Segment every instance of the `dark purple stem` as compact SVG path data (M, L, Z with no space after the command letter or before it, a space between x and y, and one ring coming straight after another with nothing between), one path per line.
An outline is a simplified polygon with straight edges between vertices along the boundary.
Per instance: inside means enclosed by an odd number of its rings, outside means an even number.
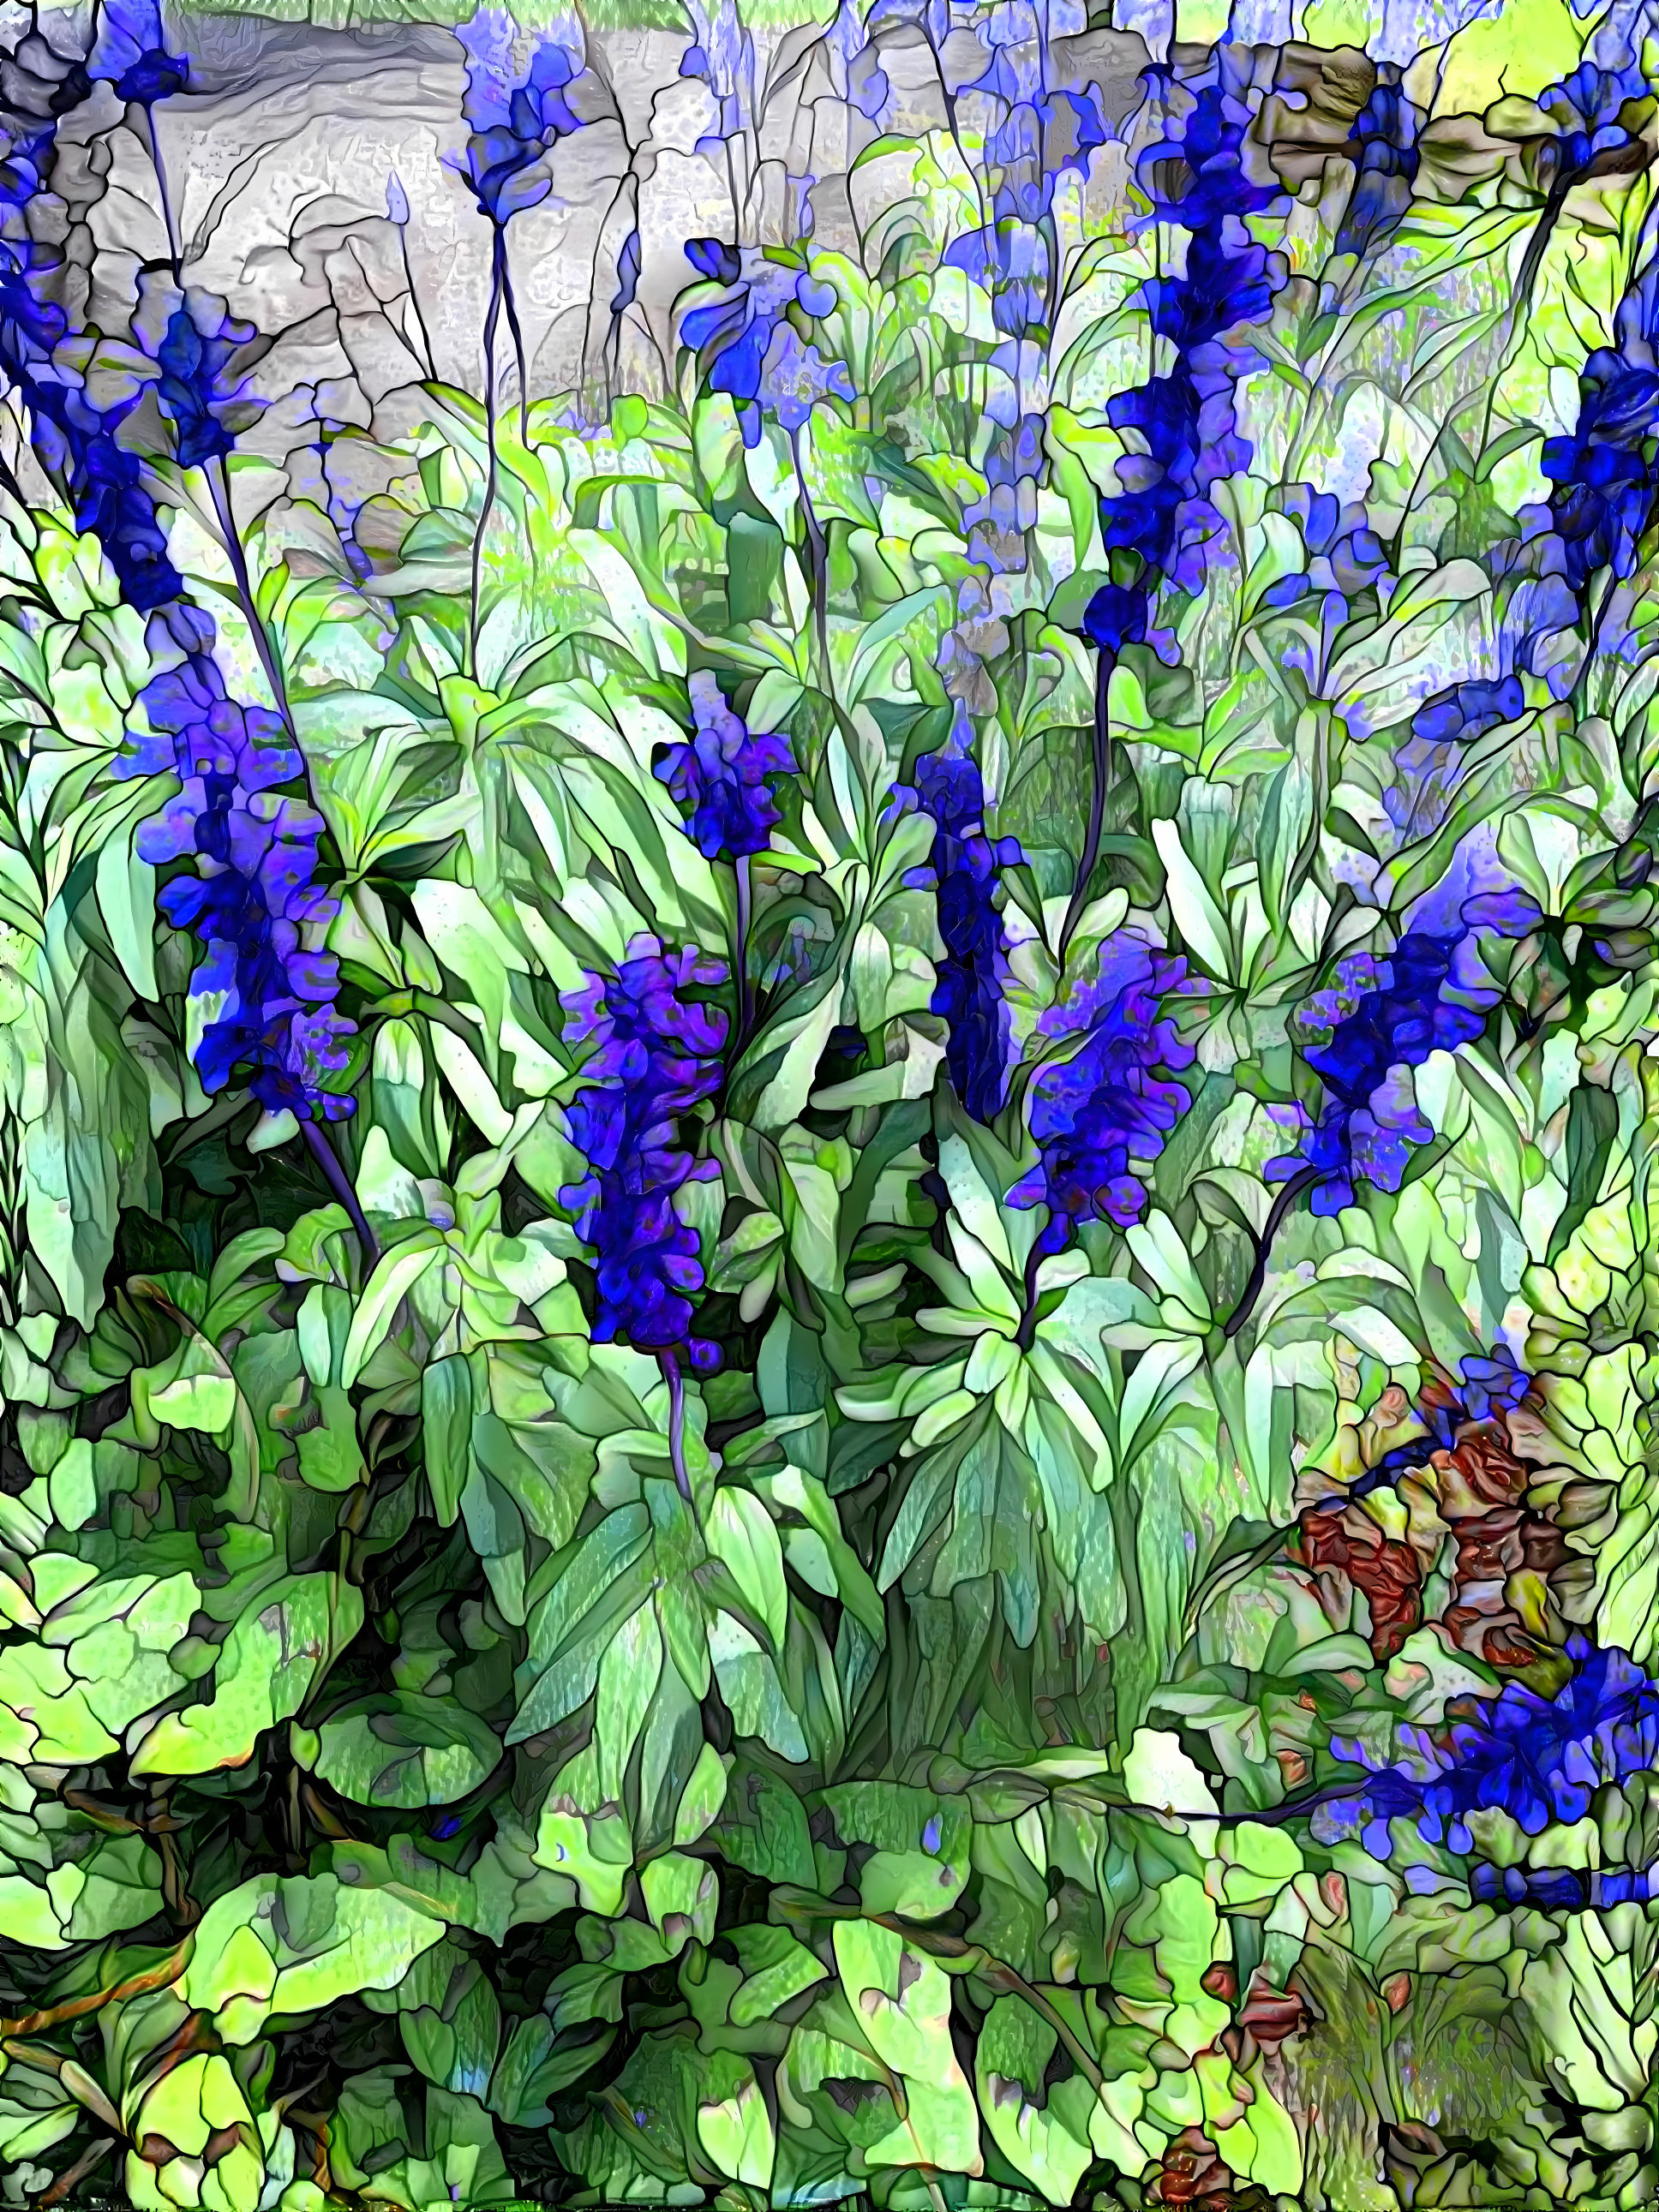
M514 345L520 389L520 443L527 448L529 444L527 416L528 401L526 352L512 284L507 251L506 227L503 223L497 233L500 248L501 296Z
M1230 1340L1238 1334L1250 1316L1264 1285L1273 1242L1280 1225L1299 1197L1319 1181L1322 1170L1310 1164L1298 1170L1284 1184L1273 1203L1258 1243L1255 1261L1238 1302L1222 1328L1224 1337Z
M658 1352L659 1364L670 1389L669 1446L671 1463L678 1491L688 1504L692 1504L692 1492L684 1460L684 1382L677 1355L673 1352L661 1351Z
M1017 1346L1024 1352L1030 1350L1036 1324L1038 1297L1036 1279L1042 1260L1048 1255L1043 1234L1039 1234L1033 1243L1024 1267L1024 1305L1016 1339Z
M498 223L494 229L491 292L483 335L484 362L484 397L488 464L483 504L472 547L471 603L468 645L470 673L477 680L483 553L485 535L495 501L498 478L495 368L495 342L502 306L506 277L505 231Z
M149 155L165 226L172 273L175 285L182 287L182 253L176 221L169 194L166 173L155 125L153 103L143 102L141 106L144 119Z
M325 1128L314 1117L300 1122L301 1132L329 1184L346 1212L363 1251L368 1267L372 1268L381 1255L378 1242L368 1223L354 1188L336 1153Z
M735 961L738 982L739 1024L734 1054L745 1044L754 1019L754 991L749 970L748 941L752 902L750 854L744 853L735 857L737 901Z
M1061 928L1058 951L1060 966L1064 967L1067 949L1085 904L1088 887L1098 859L1110 766L1109 696L1111 673L1115 665L1115 654L1103 646L1097 652L1092 747L1093 779L1088 827L1072 895Z
M258 611L246 556L235 521L225 459L222 455L212 461L206 471L240 602L276 709L294 735L283 670Z

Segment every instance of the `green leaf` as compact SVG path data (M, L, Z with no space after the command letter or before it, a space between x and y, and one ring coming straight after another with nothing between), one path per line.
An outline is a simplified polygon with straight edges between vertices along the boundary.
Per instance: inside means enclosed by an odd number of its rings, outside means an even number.
M878 1847L861 1869L859 1885L866 1910L924 1920L937 1917L957 1903L968 1878L971 1822L963 1800L940 1798L926 1790L886 1784L857 1783L834 1786L821 1793L843 1843L869 1843Z
M729 2015L734 2026L743 2027L765 2021L800 1994L825 1978L828 1970L820 1960L783 1928L765 1924L728 1930L726 1938L736 1950L744 1978L730 2002Z
M769 1881L813 1887L817 1874L805 1809L799 1793L778 1778L739 1753L730 1774L725 1807L720 1818L708 1832L708 1838L733 1863Z
M520 1707L506 1740L513 1744L555 1724L591 1695L609 1638L647 1600L652 1580L646 1556L651 1542L650 1516L643 1505L618 1507L548 1570L546 1591L532 1606L528 1620L529 1652L518 1674Z
M322 1725L316 1771L341 1795L362 1804L406 1808L447 1804L471 1795L500 1764L501 1742L486 1723L452 1698L441 1699L400 1692L377 1692L332 1714Z
M1195 960L1218 981L1227 981L1231 976L1230 935L1225 917L1183 844L1176 821L1166 818L1152 824L1153 840L1166 870L1166 889L1171 912L1182 941Z
M552 2122L551 2101L574 2085L603 2059L615 2040L612 2032L579 2035L561 2032L544 2013L519 2021L495 2069L489 2086L489 2107L510 2127L546 2128Z
M317 1426L298 1432L294 1438L302 1479L313 1490L337 1493L349 1490L367 1479L367 1470L358 1440L356 1413L346 1390L328 1383L316 1394L322 1419Z
M363 1621L362 1597L357 1587L326 1573L285 1577L258 1606L240 1614L221 1650L214 1672L212 1695L206 1703L161 1716L146 1734L133 1754L130 1770L136 1775L198 1775L247 1763L262 1733L298 1712L320 1669L356 1636Z
M750 1492L727 1486L718 1489L709 1509L705 1534L710 1552L726 1565L744 1599L769 1634L775 1651L781 1651L787 1634L788 1595L784 1573L782 1551L776 1528L763 1504Z
M939 1964L909 1945L896 1931L866 1922L842 1920L835 1924L833 1937L836 1966L848 2001L880 2061L903 2080L907 2112L898 2124L866 2149L871 2166L928 2166L945 2172L977 2176L982 2170L975 2099L955 2053L950 2030L951 1987Z
M1076 2076L1045 2092L1045 2076L1058 2041L1055 2029L1022 1997L999 1996L983 2021L975 2049L980 2106L999 2149L1054 2205L1070 2205L1094 2154L1088 2130L1094 2094L1086 2081Z
M562 1768L550 1789L540 1812L534 1850L535 1862L573 1882L588 1909L607 1915L617 1913L633 1862L633 1842L626 1815L604 1788L596 1747L591 1744Z
M1554 1266L1599 1200L1612 1149L1618 1134L1620 1111L1613 1092L1589 1081L1581 1081L1572 1092L1569 1108L1565 1147L1568 1182L1567 1201L1552 1232L1547 1253L1547 1265Z
M191 1956L179 1986L187 2005L212 2015L216 2032L228 2044L252 2043L272 2013L302 2014L323 2009L347 1996L394 1986L415 1959L443 1938L445 1923L384 1887L361 1881L349 1885L327 1871L314 1876L260 1875L234 1887L210 1905L197 1929Z
M453 1527L459 1512L460 1498L466 1481L473 1411L470 1364L463 1356L453 1355L428 1363L422 1375L422 1448L427 1479L434 1512L441 1526Z
M751 2066L733 2051L714 2052L705 2069L696 2117L698 2139L719 2170L732 2179L765 2191L770 2186L777 2144L768 2108Z
M398 1304L418 1280L437 1260L443 1245L434 1232L429 1240L422 1235L384 1255L373 1273L354 1313L340 1360L339 1380L342 1388L349 1389L390 1328Z

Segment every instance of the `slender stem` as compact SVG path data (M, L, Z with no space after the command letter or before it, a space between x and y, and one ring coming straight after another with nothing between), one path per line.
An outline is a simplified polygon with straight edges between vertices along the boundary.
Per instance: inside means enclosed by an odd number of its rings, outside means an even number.
M113 2136L102 2136L95 2139L82 2154L56 2179L50 2189L36 2201L43 2209L65 2202L86 2177L96 2169L117 2146Z
M483 555L484 539L495 496L498 477L495 368L495 343L501 308L506 268L504 228L497 223L494 232L491 293L483 334L484 364L484 399L488 455L488 468L483 499L472 549L468 647L469 670L477 681Z
M435 381L437 374L433 347L413 275L407 243L406 225L398 224L402 260L409 300L412 307L422 341L425 365L428 379Z
M0 452L0 488L21 507L27 507L27 500L9 459Z
M746 853L737 855L735 865L737 898L735 957L738 984L739 1024L735 1049L740 1051L752 1027L754 1016L754 990L749 968L748 943L752 907L750 855Z
M1283 1186L1274 1201L1258 1243L1255 1263L1239 1300L1224 1325L1224 1336L1230 1340L1237 1334L1249 1317L1265 1282L1271 1248L1277 1231L1297 1200L1318 1182L1322 1170L1309 1164L1296 1172Z
M259 615L245 553L235 522L224 457L217 456L208 465L205 471L243 613L276 708L293 732L284 674L265 625Z
M807 535L812 568L811 586L821 684L825 696L834 704L835 696L828 636L828 608L827 542L812 503L801 467L799 430L787 434Z
M1024 1270L1024 1305L1016 1339L1017 1346L1023 1352L1030 1351L1036 1324L1038 1297L1036 1279L1042 1260L1048 1255L1044 1249L1042 1235L1039 1234L1028 1254Z
M1093 781L1087 830L1071 898L1061 928L1058 951L1060 964L1064 968L1068 946L1085 904L1088 887L1098 859L1108 787L1111 770L1109 702L1110 679L1117 656L1103 646L1097 651L1092 744Z
M501 272L501 295L513 343L519 382L520 401L520 443L527 448L529 444L527 421L528 392L527 386L527 362L524 339L511 281L507 251L506 228L504 223L500 229Z
M1587 588L1585 597L1588 602L1589 592L1598 581L1601 587L1596 599L1586 647L1569 696L1569 702L1582 713L1585 700L1585 687L1600 647L1600 639L1618 582L1608 571L1600 571Z
M172 273L175 285L182 285L182 253L176 221L168 191L166 173L156 133L152 103L141 102L152 168L155 180L167 234Z
M692 1492L685 1463L684 1443L684 1382L677 1354L663 1350L658 1355L659 1367L670 1390L669 1442L671 1463L678 1488L688 1504L692 1503Z
M1571 189L1588 176L1588 167L1569 173L1553 184L1528 241L1508 308L1498 320L1506 331L1498 366L1486 389L1482 432L1474 457L1478 460L1489 435L1497 386L1506 365L1504 357L1529 302L1530 291L1555 225ZM1431 465L1436 459L1455 422L1481 399L1480 392L1469 395L1445 416L1419 464L1391 545L1391 566L1398 568L1405 530L1412 517Z
M324 1127L313 1117L300 1122L301 1132L330 1185L346 1212L363 1251L368 1265L372 1267L380 1257L379 1243L367 1221L356 1192L337 1157Z

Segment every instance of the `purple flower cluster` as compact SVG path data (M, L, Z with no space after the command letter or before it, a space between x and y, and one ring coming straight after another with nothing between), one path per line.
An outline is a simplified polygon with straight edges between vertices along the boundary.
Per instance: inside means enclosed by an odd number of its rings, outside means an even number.
M167 45L157 0L100 0L97 35L88 69L92 80L111 82L119 100L149 108L187 88L190 74L189 56L172 54Z
M1659 464L1655 443L1659 429L1659 371L1652 345L1659 319L1659 264L1650 264L1622 298L1615 316L1616 348L1599 348L1590 355L1580 375L1580 410L1573 433L1545 440L1539 465L1553 486L1547 507L1561 571L1573 592L1582 599L1594 574L1605 568L1622 580L1635 573L1640 545L1659 501Z
M1157 1158L1191 1097L1171 1074L1191 1065L1195 1055L1162 1012L1162 1000L1185 981L1185 961L1162 953L1125 934L1103 946L1100 974L1079 1004L1043 1019L1044 1029L1086 1025L1087 1040L1072 1058L1045 1066L1031 1086L1028 1120L1042 1155L1037 1164L1009 1192L1009 1203L1021 1208L1045 1203L1051 1217L1044 1249L1059 1249L1079 1221L1096 1218L1128 1227L1144 1212L1147 1194L1136 1169Z
M1278 608L1291 605L1309 592L1339 595L1345 601L1375 582L1388 565L1363 503L1343 504L1333 495L1316 492L1311 486L1297 483L1279 492L1276 505L1297 525L1309 559L1306 569L1281 578L1265 593L1265 605Z
M1479 1036L1498 995L1478 959L1477 937L1482 928L1517 935L1537 918L1529 901L1493 893L1465 902L1462 929L1450 934L1409 930L1382 965L1363 952L1345 963L1337 989L1310 1003L1304 1018L1331 1030L1327 1041L1306 1047L1304 1056L1323 1080L1328 1101L1298 1152L1268 1163L1267 1180L1283 1182L1310 1167L1317 1171L1310 1203L1316 1214L1330 1215L1353 1203L1355 1182L1364 1180L1387 1192L1398 1189L1413 1147L1427 1142L1432 1133L1417 1105L1410 1073L1438 1050L1450 1051Z
M1060 182L1068 169L1086 176L1091 153L1108 142L1109 132L1097 90L1089 87L1057 90L1052 86L1047 8L1030 0L1010 0L990 12L978 28L988 64L970 88L993 103L994 120L986 138L991 222L947 250L945 261L965 268L992 295L994 323L1006 335L1017 337L1048 329L1052 306L1051 285L1058 272L1053 226L1045 228Z
M1048 474L1044 416L1030 410L1021 412L1017 380L1012 388L994 392L985 411L996 425L984 459L986 495L964 506L962 515L969 559L998 574L1023 573L1026 565L1025 534L1036 525L1037 495ZM1011 341L993 358L993 367L1011 367L1018 380L1019 343Z
M514 76L514 22L504 9L484 6L454 33L467 54L467 87L462 111L471 128L464 156L455 166L466 180L482 212L497 227L504 226L513 215L540 203L552 189L544 156L559 139L578 131L582 121L565 96L580 73L580 64L556 36L544 37L534 47L523 80Z
M881 0L866 13L849 0L841 0L835 19L824 33L823 46L836 93L870 123L882 128L892 100L892 83L881 64L878 47L868 33L882 9Z
M1413 1816L1423 1839L1464 1854L1474 1847L1468 1816L1482 1808L1501 1808L1528 1835L1538 1835L1553 1821L1571 1824L1584 1817L1597 1788L1652 1769L1659 1757L1659 1686L1621 1650L1596 1648L1577 1632L1566 1647L1574 1674L1553 1698L1546 1698L1517 1681L1510 1681L1476 1717L1455 1721L1439 1739L1422 1729L1402 1727L1407 1758L1371 1772L1364 1786L1319 1808L1314 1831L1327 1841L1359 1824L1365 1849L1379 1859L1392 1854L1391 1819ZM1333 1741L1337 1756L1366 1765L1359 1745Z
M1015 0L993 11L980 31L988 51L988 66L971 88L994 103L994 123L986 137L989 220L948 245L943 264L961 268L990 298L992 322L1003 340L988 363L994 380L984 410L994 426L983 460L987 492L963 511L969 559L1000 575L1024 571L1027 534L1036 524L1037 493L1046 479L1045 417L1032 395L1047 388L1043 364L1047 343L1060 303L1061 252L1052 212L1056 191L1067 169L1086 176L1091 155L1110 135L1097 93L1090 88L1055 90L1050 86L1047 9Z
M1528 1869L1513 1867L1502 1869L1482 1863L1471 1869L1469 1887L1472 1901L1498 1905L1524 1905L1542 1911L1607 1911L1622 1903L1645 1905L1659 1899L1659 1867L1639 1872L1626 1868L1583 1872L1564 1869Z
M117 433L143 394L137 390L102 409L91 398L79 374L60 356L68 319L47 292L59 257L31 238L23 210L43 189L55 142L57 117L84 99L89 82L83 64L58 53L38 33L30 33L7 57L6 94L15 113L0 167L0 369L29 414L34 447L44 466L63 488L79 529L96 534L128 603L144 613L176 599L183 589L137 455L120 443Z
M1443 1445L1452 1443L1457 1416L1473 1422L1486 1422L1519 1406L1527 1394L1530 1380L1506 1346L1499 1345L1490 1356L1480 1354L1466 1356L1462 1362L1455 1408L1437 1407L1425 1413Z
M1008 974L1006 940L997 897L1000 869L1024 860L1017 839L989 840L984 831L985 794L965 710L958 704L946 745L917 760L914 786L897 786L894 796L896 811L924 812L936 825L930 868L915 872L914 883L936 886L938 926L945 947L930 1006L947 1023L946 1062L957 1095L971 1117L988 1122L1003 1103L1008 1054L1009 1018L1004 997Z
M1340 1503L1361 1498L1380 1489L1395 1487L1404 1475L1423 1469L1435 1451L1453 1449L1462 1427L1492 1421L1519 1405L1528 1392L1529 1379L1505 1346L1499 1344L1492 1355L1468 1355L1461 1362L1459 1380L1449 1387L1443 1377L1423 1390L1413 1408L1430 1433L1390 1449L1356 1480L1341 1485Z
M773 779L794 773L796 765L787 737L750 732L723 696L712 673L697 671L689 680L696 732L691 740L672 744L655 771L682 810L690 810L690 831L705 859L736 859L763 851L781 816L772 792Z
M763 407L769 408L791 437L805 424L813 408L833 397L849 402L855 397L845 362L821 360L816 345L804 345L788 315L792 307L814 319L833 313L839 298L831 284L750 248L741 250L710 237L689 240L684 252L698 275L721 288L719 295L694 307L684 316L680 335L700 356L710 391L732 397L745 447L753 447L760 437Z
M252 325L230 317L222 302L194 289L183 295L169 285L158 293L148 283L136 326L142 343L149 339L159 372L155 386L160 409L174 428L174 455L180 467L202 467L234 452L238 432L258 405L247 397L236 366L243 349L256 335Z
M137 833L138 854L155 866L193 855L197 873L174 878L159 893L157 905L176 928L193 931L207 949L192 985L198 997L219 997L222 1010L204 1029L194 1059L204 1090L221 1090L237 1069L247 1068L249 1092L270 1112L289 1109L300 1120L344 1118L356 1102L325 1084L347 1065L343 1042L353 1026L334 1009L339 987L336 960L306 943L310 927L331 917L336 904L314 881L323 819L306 801L277 790L302 776L302 762L276 714L230 700L214 660L200 652L150 681L138 696L149 722L114 772L128 776L173 770L182 786L176 797Z
M1617 67L1604 67L1588 58L1565 80L1541 91L1535 104L1555 127L1555 135L1537 143L1532 165L1536 183L1558 195L1595 168L1598 158L1623 154L1644 125L1643 106L1652 94L1640 66L1632 59Z
M1383 805L1402 843L1431 835L1445 823L1455 798L1468 747L1526 712L1529 696L1527 678L1535 678L1558 700L1569 691L1577 656L1577 605L1564 579L1558 575L1533 576L1516 574L1499 584L1507 595L1487 672L1440 688L1418 705L1407 738L1393 745L1393 776L1382 793ZM1350 732L1364 734L1363 711L1349 719Z
M823 362L815 345L803 345L793 325L786 321L776 325L769 342L757 389L759 401L792 436L805 425L814 408L832 397L851 404L856 397L847 366L842 361Z
M52 353L67 331L61 311L38 298L34 286L44 271L39 249L18 249L0 240L0 368L28 411L35 448L46 469L63 485L78 530L96 535L126 601L140 612L149 612L178 599L184 589L137 455L121 443L117 432L138 404L137 392L100 410L74 372L61 367Z
M1254 182L1246 173L1243 152L1252 115L1244 96L1253 64L1249 52L1224 43L1216 49L1212 80L1194 89L1170 79L1166 95L1173 118L1170 136L1141 155L1139 171L1160 219L1182 225L1189 234L1183 275L1150 279L1145 291L1153 331L1175 349L1171 371L1108 402L1113 428L1136 434L1140 448L1116 464L1121 495L1101 501L1101 527L1106 550L1138 555L1141 575L1133 588L1148 599L1160 576L1192 592L1200 589L1209 548L1225 529L1208 495L1211 485L1249 465L1252 447L1238 429L1232 397L1237 382L1261 364L1254 349L1233 336L1237 325L1261 319L1272 307L1273 260L1246 232L1243 218L1267 206L1279 189L1275 182Z
M1349 142L1357 150L1357 173L1335 240L1337 252L1362 258L1379 252L1397 228L1409 206L1419 162L1417 139L1425 118L1401 89L1401 70L1397 63L1382 63L1370 95L1350 127Z
M694 947L665 951L653 936L635 938L613 978L590 975L581 990L566 995L568 1040L595 1047L582 1072L589 1080L567 1111L570 1137L590 1164L586 1179L562 1190L560 1200L577 1215L577 1231L595 1250L598 1303L592 1333L596 1341L625 1340L638 1349L687 1355L695 1367L707 1371L719 1362L718 1346L691 1335L692 1297L703 1285L696 1234L675 1212L674 1194L685 1182L715 1173L714 1163L697 1164L681 1142L679 1122L720 1087L727 1024L725 1013L686 994L726 982L726 967Z

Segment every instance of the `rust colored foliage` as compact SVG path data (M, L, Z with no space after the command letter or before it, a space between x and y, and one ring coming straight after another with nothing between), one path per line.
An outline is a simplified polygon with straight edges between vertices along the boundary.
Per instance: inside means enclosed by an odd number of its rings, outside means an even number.
M1379 1662L1393 1656L1422 1619L1421 1567L1410 1544L1389 1538L1356 1505L1339 1509L1310 1508L1301 1516L1295 1553L1300 1563L1319 1572L1334 1571L1343 1573L1366 1598L1370 1612L1372 1650Z

